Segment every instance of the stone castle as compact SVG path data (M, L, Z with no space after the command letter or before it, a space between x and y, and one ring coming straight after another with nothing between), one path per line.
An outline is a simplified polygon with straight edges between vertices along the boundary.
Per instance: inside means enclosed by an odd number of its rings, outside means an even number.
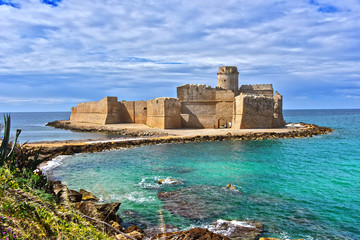
M72 107L70 121L75 122L87 122L99 124L137 123L142 124L146 124L151 127L164 129L179 128L227 128L238 129L261 128L279 128L285 125L282 112L282 97L278 92L274 92L272 84L252 85L242 85L239 89L238 80L239 74L236 67L232 66L224 66L219 67L218 78L218 86L214 88L204 85L200 85L188 84L177 87L177 98L162 97L146 101L118 101L117 97L106 97L98 102L87 102L77 104L77 107Z

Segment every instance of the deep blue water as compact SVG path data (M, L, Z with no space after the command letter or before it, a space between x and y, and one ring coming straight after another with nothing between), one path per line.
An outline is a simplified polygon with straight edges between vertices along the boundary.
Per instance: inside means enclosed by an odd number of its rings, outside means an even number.
M117 137L116 135L103 133L94 133L78 132L67 130L57 129L50 127L44 126L49 122L57 120L68 120L70 117L70 112L14 112L10 113L11 119L11 130L13 138L17 128L18 129L22 129L22 132L18 140L22 143L28 142L47 141L73 140L92 139L105 139ZM0 124L4 123L3 119L4 113L0 113Z
M213 221L218 219L255 220L263 222L266 230L263 236L289 238L320 239L360 239L360 110L288 110L283 112L288 122L302 122L313 123L335 129L332 134L299 139L285 139L250 141L201 142L184 144L166 144L90 154L80 154L64 160L61 165L51 171L52 176L67 183L69 187L78 190L83 187L106 201L123 201L119 212L126 223L137 223L145 227L151 227L159 223L158 209L162 209L166 223L184 229L196 226L206 227ZM175 186L157 184L157 180L166 177L180 179L183 183ZM175 199L164 203L159 199L157 193L169 191L174 193ZM230 183L238 188L239 192L226 190L224 186ZM179 213L170 208L175 203L176 208L185 211ZM44 140L52 134L44 135L40 139ZM28 138L34 137L29 133Z

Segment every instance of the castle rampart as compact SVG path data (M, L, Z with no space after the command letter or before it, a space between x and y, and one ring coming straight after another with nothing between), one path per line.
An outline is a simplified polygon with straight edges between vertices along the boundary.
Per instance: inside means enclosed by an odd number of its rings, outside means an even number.
M267 96L273 96L274 94L274 92L272 84L258 84L254 85L242 85L239 90L239 94L243 93L244 94L259 94Z
M231 127L236 129L245 128L265 128L284 127L284 122L282 112L282 97L277 91L275 94L271 84L250 85L242 85L238 90L238 72L236 67L228 66L219 67L218 78L218 86L214 88L201 84L200 85L190 84L182 85L177 88L177 98L158 98L146 101L126 101L118 102L117 97L106 97L98 102L78 103L77 107L73 107L70 120L77 122L88 122L100 124L129 123L139 123L146 124L152 127L161 128L227 128Z
M173 98L161 97L163 98L159 98L153 99L148 101L148 107L147 122L146 120L147 125L157 128L167 129L176 128L181 128L181 120L180 116L181 106L179 99Z

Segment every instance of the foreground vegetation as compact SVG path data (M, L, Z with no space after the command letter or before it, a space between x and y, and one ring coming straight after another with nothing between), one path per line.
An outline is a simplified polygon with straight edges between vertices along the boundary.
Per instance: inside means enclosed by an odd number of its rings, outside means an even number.
M39 159L39 151L31 153L24 151L24 146L17 144L17 139L22 130L17 130L14 141L10 143L10 116L4 116L4 136L1 142L0 151L0 239L112 239L104 232L97 229L89 222L82 217L72 208L62 204L58 204L57 197L53 195L52 186L37 168L45 159Z

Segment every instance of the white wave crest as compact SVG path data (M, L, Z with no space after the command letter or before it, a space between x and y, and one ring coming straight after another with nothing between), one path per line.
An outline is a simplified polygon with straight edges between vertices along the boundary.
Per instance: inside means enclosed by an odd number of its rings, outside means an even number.
M64 160L72 156L70 155L61 155L56 157L51 160L41 164L39 167L42 172L46 175L52 170L63 164Z

